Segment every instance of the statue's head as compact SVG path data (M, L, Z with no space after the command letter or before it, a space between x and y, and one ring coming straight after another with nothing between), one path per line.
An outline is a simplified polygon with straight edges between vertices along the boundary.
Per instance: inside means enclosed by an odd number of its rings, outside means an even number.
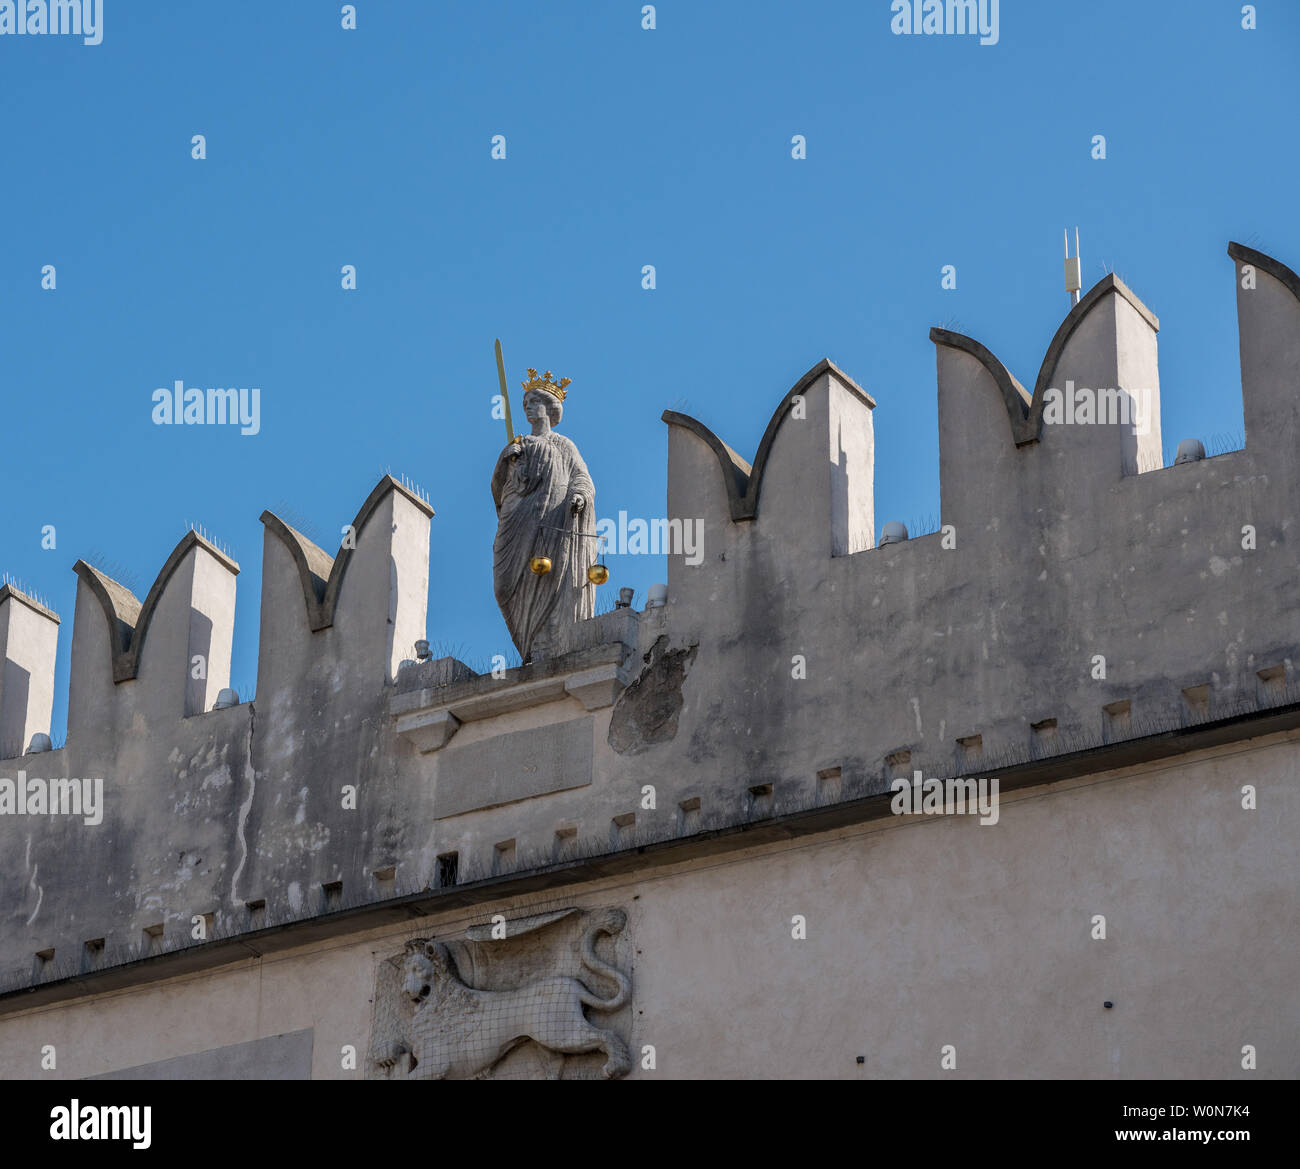
M525 415L531 424L544 415L548 417L551 427L559 426L563 413L563 405L561 401L546 390L529 390L525 392L523 402Z
M403 964L403 993L414 1002L422 1002L447 977L451 954L444 945L431 939L416 938L407 941L405 945L405 958Z
M525 414L530 423L536 424L544 417L548 417L551 428L559 424L563 412L563 402L566 396L566 387L571 384L571 379L565 377L556 382L550 370L539 376L538 371L530 367L527 372L529 376L523 383Z

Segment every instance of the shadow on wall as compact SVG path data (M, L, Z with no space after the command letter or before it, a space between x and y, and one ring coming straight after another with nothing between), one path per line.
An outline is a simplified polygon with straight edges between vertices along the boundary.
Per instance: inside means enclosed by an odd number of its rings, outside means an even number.
M843 441L843 424L836 426L836 442L837 450L831 462L830 508L833 542L832 555L847 555L850 551L848 534L850 525L849 508L849 471L847 465L848 454Z
M206 709L208 665L210 661L213 637L213 622L207 615L191 607L189 639L190 658L186 692L185 711L186 716L204 713Z
M3 709L6 715L4 723L0 725L0 758L15 758L24 755L27 745L23 740L25 733L25 718L29 703L31 682L31 673L12 660L5 659L0 691L4 698Z

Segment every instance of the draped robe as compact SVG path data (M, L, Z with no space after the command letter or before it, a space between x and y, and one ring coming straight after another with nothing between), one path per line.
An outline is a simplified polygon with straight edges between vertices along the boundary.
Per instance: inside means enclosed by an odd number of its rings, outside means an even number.
M577 447L570 439L552 430L540 436L523 435L521 455L513 457L501 452L490 485L500 521L494 545L494 592L515 645L524 661L549 656L559 630L593 616L595 586L587 579L587 570L596 560L594 485ZM532 557L549 557L552 571L540 576L530 571L529 562ZM570 504L576 494L585 497L584 511L574 514Z

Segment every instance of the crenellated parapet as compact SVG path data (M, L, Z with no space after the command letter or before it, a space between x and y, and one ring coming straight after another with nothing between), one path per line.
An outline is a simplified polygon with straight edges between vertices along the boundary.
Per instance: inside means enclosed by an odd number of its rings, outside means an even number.
M343 533L342 543L333 558L270 511L260 517L265 528L262 588L263 623L259 655L258 693L262 696L282 693L322 661L349 661L351 671L362 673L370 684L390 683L417 640L424 637L428 580L430 520L435 512L424 497L389 475L377 484ZM276 620L267 623L268 611Z
M73 566L78 578L68 716L69 740L101 738L141 717L149 725L211 712L221 692L229 687L238 565L211 541L191 529L172 551L143 600L93 565L81 559ZM268 510L261 515L266 531L259 689L269 694L311 671L313 658L349 656L357 667L371 666L374 677L390 681L415 640L423 636L428 572L428 522L433 513L426 499L387 475L368 496L333 558ZM25 745L33 733L49 731L58 615L19 591L5 585L0 600L10 677L6 748L21 725ZM311 638L338 627L336 638ZM45 695L44 701L19 697Z
M701 641L699 670L710 665L709 636L724 643L696 746L738 751L778 776L800 765L781 740L756 751L748 728L847 707L863 720L836 745L823 733L826 766L850 757L868 774L885 775L908 761L952 770L974 752L1000 759L1043 748L1035 725L1091 742L1146 718L1177 718L1206 687L1214 712L1256 701L1265 682L1289 681L1300 628L1300 606L1287 539L1300 515L1295 453L1300 403L1300 307L1293 272L1236 244L1247 448L1164 468L1155 317L1123 282L1109 275L1079 300L1052 338L1030 393L984 343L936 328L942 530L882 546L846 538L842 517L873 513L869 444L843 443L844 417L869 436L870 399L829 362L816 367L786 396L765 433L754 469L697 421L669 412L669 513L703 518L707 551L700 565L669 557L670 619ZM789 408L793 396L807 399L803 415Z
M1284 264L1234 243L1247 447L1163 467L1156 316L1115 276L1097 283L1061 322L1029 391L981 341L936 328L941 530L876 541L873 397L827 359L781 396L751 463L695 419L668 411L667 519L700 525L700 555L669 554L667 604L604 614L573 628L547 660L481 674L452 659L409 661L418 639L455 635L454 614L427 628L431 505L420 493L387 475L366 499L333 555L265 511L257 699L227 705L238 564L194 531L179 543L143 600L90 564L79 562L66 747L6 760L0 772L104 777L103 824L66 818L0 819L9 842L0 865L0 967L11 972L52 949L56 961L92 962L86 943L186 945L196 915L230 936L409 894L529 872L549 882L579 855L606 875L647 843L715 834L795 809L874 799L901 773L961 774L1097 750L1293 702L1300 602L1293 534L1300 526L1300 281ZM58 616L9 586L0 590L0 746L48 732Z
M92 737L107 726L124 727L137 716L149 723L165 723L210 710L221 690L228 687L232 652L237 564L209 541L191 529L174 548L142 602L125 587L81 559L75 565L78 581L68 712L69 738Z
M1159 320L1119 278L1109 274L1076 303L1050 342L1031 392L978 340L944 329L930 329L937 356L942 524L996 541L1029 538L1024 526L1015 524L1021 497L1032 492L1032 512L1087 526L1086 516L1112 524L1111 497L1125 479L1164 469L1156 340ZM862 539L846 516L872 516L870 397L830 361L822 361L786 394L765 431L753 467L696 419L668 410L663 416L670 429L670 515L696 511L712 518L724 545L740 533L771 532L763 551L764 563L805 564L829 541L833 557L873 548L871 528ZM1300 367L1300 292L1290 269L1263 254L1233 243L1228 251L1237 261L1247 448L1239 463L1289 449L1297 424L1296 372ZM683 589L700 589L694 570L678 557L669 560L673 583ZM1160 499L1164 488L1145 481L1133 490ZM1289 474L1293 460L1279 457L1272 474ZM853 428L866 440L846 447L844 435ZM732 556L714 556L709 561L734 564ZM714 571L727 579L736 572L730 567Z

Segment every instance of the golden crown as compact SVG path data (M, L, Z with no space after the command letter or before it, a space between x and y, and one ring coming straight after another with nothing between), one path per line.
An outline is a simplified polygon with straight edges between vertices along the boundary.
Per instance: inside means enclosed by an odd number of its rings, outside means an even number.
M529 368L527 372L529 376L522 384L525 393L534 390L548 392L562 402L566 399L565 387L571 384L572 379L565 377L560 379L558 383L554 381L552 372L548 370L539 377L537 369Z

